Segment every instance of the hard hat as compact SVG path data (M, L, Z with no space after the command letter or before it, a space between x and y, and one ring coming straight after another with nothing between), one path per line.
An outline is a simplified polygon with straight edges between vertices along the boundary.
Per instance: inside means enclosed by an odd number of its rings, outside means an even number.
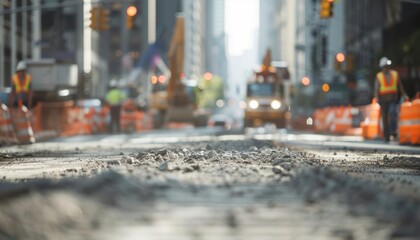
M390 66L392 63L393 62L386 57L382 57L379 62L379 67L382 68L387 67L385 66Z
M111 80L109 83L109 87L117 87L117 81L115 80Z
M20 61L17 66L16 69L16 71L26 70L26 63L24 61Z

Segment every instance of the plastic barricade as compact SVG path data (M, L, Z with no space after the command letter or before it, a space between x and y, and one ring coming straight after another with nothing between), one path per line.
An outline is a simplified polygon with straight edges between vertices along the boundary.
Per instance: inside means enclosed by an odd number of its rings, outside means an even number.
M77 135L86 134L90 133L90 128L88 124L87 123L83 110L78 107L67 107L63 113L63 119L62 126L60 134L62 136L72 136Z
M100 110L96 110L93 119L93 133L103 133L107 131L107 119L110 111L108 106L103 106Z
M326 127L326 131L329 133L334 133L336 129L336 113L337 107L330 107L328 108L327 109L327 113L325 121Z
M420 93L418 93L415 100L412 101L412 110L414 117L412 121L411 128L413 133L410 139L412 144L414 144L419 145L420 143Z
M83 110L84 114L84 118L83 121L82 119L84 132L85 134L98 133L98 130L95 123L95 119L96 111L94 107L87 109Z
M132 133L136 131L137 131L137 129L136 122L138 121L137 116L137 112L135 111L129 111L123 110L121 111L120 122L120 130L127 133Z
M380 109L380 105L376 102L378 101L375 97L369 107L368 114L368 116L365 120L365 121L361 123L362 132L362 136L366 139L376 139L381 137L382 136L382 132L380 122L380 116L381 114Z
M314 123L315 131L318 132L324 132L326 128L325 125L326 114L327 110L323 108L321 109L317 109L315 110L313 116L314 114Z
M13 126L11 114L8 108L5 104L1 104L0 111L0 139L3 141L10 143L17 143L17 141Z
M18 143L21 144L33 143L36 141L35 140L31 124L31 121L28 109L24 106L20 108L14 108L10 110L11 113L13 126Z
M352 128L352 119L351 108L350 106L346 107L342 106L335 109L335 128L334 133L339 134L343 134L345 133Z
M41 104L37 104L36 106L29 111L31 122L32 128L35 134L36 133L42 131L42 106Z
M407 101L402 104L400 109L399 124L399 143L402 144L416 144L416 145L420 144L420 92L412 102Z

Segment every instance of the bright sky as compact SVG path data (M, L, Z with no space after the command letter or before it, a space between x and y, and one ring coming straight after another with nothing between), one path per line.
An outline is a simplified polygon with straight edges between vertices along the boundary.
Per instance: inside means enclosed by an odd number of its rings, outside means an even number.
M258 28L259 24L259 0L225 0L226 6L226 23L225 30L228 37L228 49L229 55L240 55L245 50L251 48L254 30Z

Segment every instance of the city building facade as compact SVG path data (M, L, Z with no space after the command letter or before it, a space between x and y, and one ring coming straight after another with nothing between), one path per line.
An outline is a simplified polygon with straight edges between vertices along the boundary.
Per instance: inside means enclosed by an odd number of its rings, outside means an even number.
M225 24L225 0L206 0L206 12L205 55L205 71L210 72L219 76L225 81L227 80L228 62L227 64L226 47Z
M206 27L205 18L206 9L205 0L183 0L183 9L185 29L185 48L184 63L185 75L187 79L191 79L198 80L204 72L205 66L205 59L204 55L205 51L205 25Z
M34 46L40 44L38 40L32 35L33 23L33 11L30 11L34 8L36 1L23 0L21 1L5 0L0 2L0 88L10 87L10 79L15 70L17 64L20 60L24 60L32 57Z

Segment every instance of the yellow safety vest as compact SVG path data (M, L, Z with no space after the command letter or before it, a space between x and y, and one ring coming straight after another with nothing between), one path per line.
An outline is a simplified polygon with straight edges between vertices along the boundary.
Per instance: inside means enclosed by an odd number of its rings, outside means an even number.
M21 74L15 73L12 78L13 83L15 86L15 90L17 94L22 93L20 92L28 93L30 89L29 88L29 87L32 80L32 76L26 73L24 75L23 81L20 80L22 80L20 77Z
M386 76L382 71L377 74L377 78L379 82L379 94L382 95L393 94L397 94L398 92L398 85L399 77L397 72L393 70L390 70L390 81L387 81Z
M107 102L112 106L118 105L122 103L126 98L125 94L120 90L118 89L112 89L107 93L106 98Z

